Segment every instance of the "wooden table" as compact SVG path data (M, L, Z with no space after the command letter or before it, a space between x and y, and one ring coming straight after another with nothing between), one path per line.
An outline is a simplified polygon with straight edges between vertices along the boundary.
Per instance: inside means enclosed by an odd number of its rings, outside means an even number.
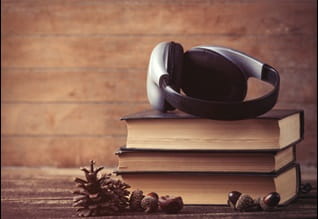
M26 218L75 218L75 212L72 206L72 195L71 191L75 189L73 178L78 177L83 178L82 172L77 169L36 168L1 168L1 217L5 219ZM300 195L299 199L287 206L278 208L274 211L268 212L235 212L230 208L226 206L185 206L183 210L178 214L174 214L170 215L159 212L152 214L136 213L132 212L113 216L101 217L104 218L258 218L270 218L274 219L279 218L317 218L317 181L313 176L306 180L313 184L314 188L310 193Z

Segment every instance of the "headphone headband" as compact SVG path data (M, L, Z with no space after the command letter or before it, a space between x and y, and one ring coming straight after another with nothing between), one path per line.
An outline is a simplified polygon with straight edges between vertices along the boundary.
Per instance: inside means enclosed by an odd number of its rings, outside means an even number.
M164 42L157 45L154 49L151 55L148 71L147 84L147 92L149 101L153 108L163 112L167 110L167 102L172 106L184 112L203 117L220 120L235 120L255 117L269 111L275 104L278 97L280 80L278 72L274 68L238 51L222 47L208 46L201 46L192 48L187 52L199 52L215 54L222 56L228 61L225 62L233 63L244 75L246 81L248 77L254 77L264 81L273 85L274 87L270 92L263 96L255 99L245 101L231 100L224 101L203 99L181 94L172 84L168 69L168 62L171 54L169 52L172 42Z

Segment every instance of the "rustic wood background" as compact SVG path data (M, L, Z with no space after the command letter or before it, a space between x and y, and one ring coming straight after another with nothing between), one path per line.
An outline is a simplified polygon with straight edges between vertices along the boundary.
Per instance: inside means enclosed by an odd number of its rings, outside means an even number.
M1 166L42 166L71 167L84 165L91 159L110 167L116 166L117 162L114 151L125 143L126 131L124 123L119 120L121 116L140 110L149 108L146 97L145 87L146 71L150 52L158 42L172 40L182 43L185 49L202 44L222 45L243 51L277 68L281 74L281 92L276 108L299 108L305 110L305 140L298 145L297 158L302 165L316 166L317 142L316 132L317 128L316 104L317 78L317 4L316 0L182 0L178 1L160 0L153 1L139 0L67 0L1 0L1 7L1 147ZM260 95L267 87L252 81L248 97Z

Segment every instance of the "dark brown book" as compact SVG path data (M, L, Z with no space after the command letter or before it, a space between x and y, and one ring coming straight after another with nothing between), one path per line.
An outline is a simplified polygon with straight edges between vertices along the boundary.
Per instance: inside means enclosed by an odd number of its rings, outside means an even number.
M284 205L296 198L298 193L300 180L300 169L298 164L293 163L279 171L271 174L257 173L247 173L193 172L162 172L158 171L154 172L133 172L117 171L116 173L121 176L123 180L131 186L131 190L141 189L145 194L156 191L160 196L165 195L181 196L185 204L205 204L226 205L227 201L228 193L232 191L239 191L243 193L251 195L254 198L262 197L271 192L277 192L281 195L280 205Z
M121 119L127 122L127 139L126 148L132 148L155 149L174 149L187 150L191 149L212 150L243 150L252 151L256 150L267 151L276 151L294 144L302 140L303 136L304 118L304 114L302 110L272 110L265 114L257 118L232 121L224 121L201 118L176 111L167 113L162 113L152 110L142 112L126 116Z
M217 150L184 150L162 149L143 149L129 148L121 147L116 153L118 157L118 171L144 172L161 171L163 172L178 171L188 172L186 171L211 172L251 172L268 173L278 171L285 166L295 161L295 150L296 144L276 151L266 151L262 152L258 151L231 151L227 150L223 151Z

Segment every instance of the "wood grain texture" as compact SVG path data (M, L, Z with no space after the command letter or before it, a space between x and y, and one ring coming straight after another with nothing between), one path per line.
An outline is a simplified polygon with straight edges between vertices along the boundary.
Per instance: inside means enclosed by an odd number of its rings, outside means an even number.
M103 151L112 150L123 143L126 134L125 127L119 120L123 115L148 108L145 83L147 66L151 50L158 42L172 40L182 43L186 50L197 45L208 44L221 45L238 49L274 66L281 74L281 90L277 107L305 109L305 139L300 144L297 153L299 161L314 166L317 162L316 109L317 89L316 58L317 34L316 19L317 2L313 0L240 0L236 1L218 0L184 0L178 1L160 0L156 1L138 0L131 1L123 0L87 0L2 0L1 5L1 99L1 134L4 138L1 149L4 165L34 166L38 165L65 166L77 165L90 156L95 156L102 159L110 153ZM247 98L257 97L268 91L269 87L252 81ZM117 161L109 154L109 166L115 166ZM68 148L76 155L64 154L63 148Z
M131 102L144 102L147 100L146 91L146 69L87 69L89 70L81 69L22 69L16 70L8 69L4 69L1 74L1 88L3 92L1 92L2 101L31 101L35 102L48 101L81 101L79 102L97 101L106 102L104 101Z
M84 174L78 169L71 168L67 169L63 168L2 168L1 189L1 205L2 209L1 214L1 218L74 218L75 214L75 209L71 207L72 203L72 196L71 191L76 189L73 181L74 177L84 178ZM151 218L155 219L162 218L168 219L177 218L243 218L248 219L257 218L261 219L266 218L282 218L286 219L295 218L299 219L306 218L315 218L317 213L317 179L309 181L305 177L304 182L309 182L313 184L314 188L310 193L301 195L298 199L287 206L278 208L273 211L247 212L241 212L233 211L229 206L185 206L179 214L166 214L159 212L148 214L141 212L123 212L117 215L111 215L103 218ZM108 169L101 172L105 173L111 171ZM97 166L104 165L98 161ZM316 174L312 172L311 175Z
M2 37L2 67L9 68L35 68L33 67L46 68L62 67L71 68L145 68L148 64L150 54L154 46L161 41L169 41L173 40L181 43L186 50L198 45L215 45L224 46L242 51L263 61L277 68L284 67L308 67L313 66L316 62L316 56L314 48L316 41L314 37L306 37L295 35L279 36L275 37L257 36L252 35L246 36L220 36L216 35L180 36L100 36L50 36L18 36Z
M113 167L117 166L117 158L114 153L122 146L125 144L125 136L102 136L98 137L90 136L28 136L11 137L1 137L1 166L29 166L33 167L42 166L67 167L73 167L77 166L79 167L85 165L91 160L95 160L100 163L109 167Z
M312 30L316 24L315 11L317 5L315 0L297 1L276 1L272 0L244 1L226 1L220 0L216 1L202 0L198 1L186 0L174 2L165 0L151 1L142 0L126 1L107 1L95 0L85 1L70 0L66 1L58 0L51 1L47 0L29 0L27 1L5 1L2 10L2 34L19 34L23 35L32 34L82 34L86 35L93 34L111 34L128 35L137 34L146 35L161 34L166 35L170 34L195 35L201 34L251 35L312 34Z
M121 117L132 112L149 109L148 104L143 104L127 103L123 104L119 103L99 104L101 103L68 103L38 104L26 103L16 104L1 104L2 112L1 116L2 124L1 131L3 135L85 135L125 135L125 126L124 122L120 121Z

